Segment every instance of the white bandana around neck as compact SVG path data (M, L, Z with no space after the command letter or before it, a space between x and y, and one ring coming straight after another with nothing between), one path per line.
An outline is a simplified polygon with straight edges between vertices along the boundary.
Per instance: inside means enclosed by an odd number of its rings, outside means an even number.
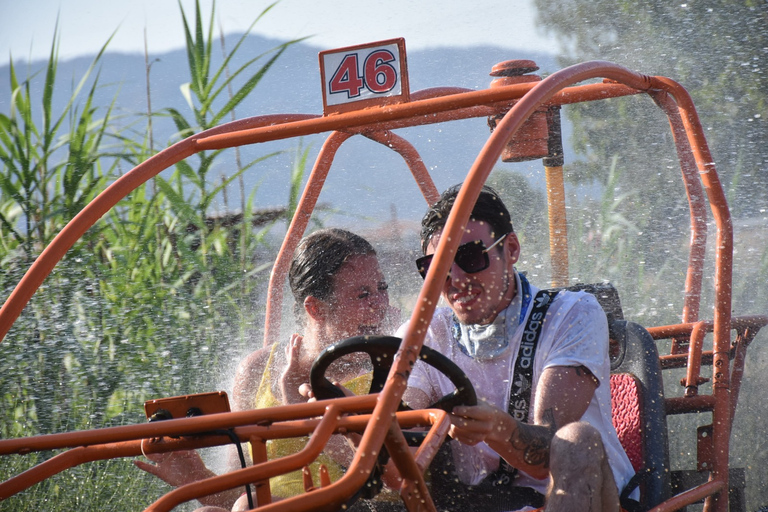
M491 360L504 353L509 345L509 336L513 335L516 328L524 319L530 300L530 286L523 274L515 273L518 292L507 308L498 314L492 323L484 325L465 325L459 322L454 314L453 319L452 334L463 353L477 360Z

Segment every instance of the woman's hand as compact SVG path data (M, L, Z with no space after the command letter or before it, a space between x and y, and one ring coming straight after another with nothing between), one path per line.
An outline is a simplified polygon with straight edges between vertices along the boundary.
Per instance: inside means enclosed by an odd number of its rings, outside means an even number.
M280 386L283 403L288 404L302 403L306 401L306 397L302 396L299 388L308 380L308 375L304 375L301 369L300 361L301 347L304 338L298 334L293 334L286 349L286 354L287 364L280 376Z
M134 464L139 468L158 477L172 486L177 487L201 480L214 475L205 465L199 454L193 450L185 450L163 453L152 453L145 455L154 464L135 459Z
M309 383L304 383L299 386L299 394L305 399L309 402L313 402L317 400L315 396ZM340 389L343 393L345 397L356 396L354 393L339 383L338 381L334 381L332 384Z

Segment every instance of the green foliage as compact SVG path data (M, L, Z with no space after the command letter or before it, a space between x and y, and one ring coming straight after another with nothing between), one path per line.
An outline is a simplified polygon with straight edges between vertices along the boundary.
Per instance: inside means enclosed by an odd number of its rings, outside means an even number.
M0 178L0 195L3 248L2 259L7 270L1 283L4 291L18 280L21 274L61 228L96 195L110 178L120 153L107 145L106 138L110 136L112 107L108 106L103 113L92 103L98 83L98 74L93 79L90 88L86 87L107 45L102 48L78 83L62 112L52 112L52 98L56 83L58 45L55 36L45 72L43 96L38 106L31 96L30 85L34 77L19 81L13 61L10 65L11 110L8 116L0 115L0 159L4 168ZM89 359L89 351L82 351L67 320L77 315L77 306L73 299L81 285L82 270L76 270L63 278L53 278L29 305L19 331L33 334L11 345L14 356L21 364L15 365L13 376L3 372L3 379L10 378L7 390L24 383L16 396L28 396L30 400L24 407L29 425L44 431L56 431L66 422L71 402L67 399L76 391L78 377L70 371L72 361ZM99 231L93 229L75 245L62 262L62 269L79 267ZM50 303L62 304L52 319L48 309ZM53 378L60 386L46 385ZM82 105L77 104L84 90L85 94ZM43 122L34 121L39 114Z
M185 138L198 131L203 131L219 125L255 88L266 73L288 47L299 40L289 41L250 59L230 74L228 70L233 57L253 27L275 4L269 5L240 38L233 49L225 54L223 61L216 70L211 70L213 42L213 5L207 32L204 33L199 1L195 3L196 15L193 35L185 13L181 8L186 40L186 50L191 80L181 86L181 90L193 115L193 121L187 118L176 109L165 109L175 124L180 138ZM222 188L237 177L237 173L216 190L210 191L206 189L208 175L220 151L198 153L199 165L195 170L186 161L177 165L177 169L196 189L200 217L205 217L212 200ZM249 71L256 63L266 57L266 62L248 77L243 85L231 94L225 104L217 109L217 102L239 76ZM239 173L258 162L252 162L237 172ZM172 204L180 205L183 201ZM170 190L167 186L163 190Z
M639 2L623 2L572 0L555 3L537 0L536 5L541 23L567 47L568 57L561 60L563 65L591 59L609 60L642 73L671 77L685 86L693 98L705 129L709 145L726 189L733 185L733 196L740 198L731 205L737 215L753 215L768 206L768 175L761 171L767 164L762 142L768 139L768 31L768 11L764 3L739 0L709 0L681 3L646 0ZM677 177L664 116L631 98L578 106L572 114L576 129L575 141L578 149L592 158L588 177L597 177L613 155L620 154L629 170L627 178L645 183L657 189L664 186L665 176Z
M44 91L39 114L42 115L42 129L33 121L36 113L30 93L31 77L20 83L12 60L10 66L11 112L8 116L0 114L0 159L6 171L0 176L0 189L5 200L13 202L21 208L20 214L24 220L23 229L19 229L3 215L0 221L6 232L25 253L25 264L35 252L34 243L45 246L66 221L81 209L95 195L94 191L103 186L106 178L98 167L100 159L109 155L104 146L104 137L110 122L111 108L100 118L95 117L98 111L93 105L93 99L98 81L96 77L85 99L85 105L80 111L73 106L103 54L106 44L100 51L78 84L61 114L52 112L52 96L56 83L58 44L53 43L44 81ZM70 133L60 133L68 122ZM58 158L63 151L66 158Z
M263 314L262 290L271 264L266 234L286 214L263 216L254 210L255 188L243 197L242 214L211 215L212 202L245 173L275 155L269 153L243 165L217 183L211 183L210 171L223 154L217 150L180 163L171 173L135 189L78 241L45 281L3 341L3 356L0 360L0 403L6 411L0 424L0 437L7 438L143 422L142 403L149 398L210 391L210 382L218 382L223 358L253 342L253 326ZM54 112L52 97L59 90L56 35L45 71L43 97L35 98L30 87L35 75L19 80L13 62L10 71L10 114L0 114L0 289L6 298L43 248L92 199L117 177L122 162L133 166L153 155L148 140L120 130L112 113L117 97L108 106L95 105L94 97L99 85L98 65L106 44L77 83L63 111ZM216 70L211 70L212 28L204 38L198 4L194 37L184 17L191 79L186 88L194 120L189 121L178 111L165 109L183 137L219 124L247 97L292 41L251 59L229 76L228 69L247 32ZM4 504L12 509L87 510L93 508L142 509L168 489L160 480L139 471L126 460L86 465L50 479ZM286 210L294 211L308 153L300 148L291 178L291 193ZM2 474L12 475L52 455L44 452L30 458L0 457ZM229 93L236 77L246 81Z
M59 511L136 510L144 510L149 504L148 497L163 495L169 487L156 477L140 471L127 458L88 463L55 476L38 484L28 491L16 495L3 502L2 511L21 511L34 510ZM33 463L43 462L37 454L26 456L6 456L9 460L3 469L8 469L10 473L19 473ZM175 510L192 510L180 507Z
M599 198L586 197L571 202L568 221L570 276L574 282L587 283L610 282L619 290L625 316L645 326L673 324L679 322L679 313L682 309L682 294L670 293L670 290L683 289L687 264L687 248L683 240L677 239L655 242L656 238L648 235L659 223L656 212L650 211L637 212L637 207L628 207L628 203L636 201L643 191L635 187L627 188L621 182L626 169L619 157L614 157L607 173L607 182ZM651 243L656 244L648 250Z

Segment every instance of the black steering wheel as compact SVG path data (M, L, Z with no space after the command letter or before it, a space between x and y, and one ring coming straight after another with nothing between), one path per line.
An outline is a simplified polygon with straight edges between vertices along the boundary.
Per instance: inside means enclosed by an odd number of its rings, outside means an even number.
M379 335L373 336L366 335L349 338L328 347L322 351L312 365L310 376L310 384L315 397L319 400L344 397L342 390L332 384L325 376L326 370L333 362L342 357L354 353L363 352L369 355L373 366L373 375L369 393L377 393L383 389L395 355L399 349L402 340L396 337ZM450 413L456 405L465 405L472 406L477 404L476 392L466 375L454 362L442 354L423 345L419 358L448 377L457 388L454 392L444 396L426 408L438 408ZM400 410L410 410L408 406L401 404Z
M325 378L325 372L333 362L346 355L362 352L368 354L373 366L373 374L369 393L378 393L383 389L395 356L401 345L401 339L393 336L370 335L349 338L325 348L315 360L310 371L310 384L315 397L319 400L345 397L344 392ZM452 361L439 352L423 345L419 358L448 377L456 387L455 391L445 396L427 407L441 409L450 413L455 405L477 405L477 398L474 388L464 372ZM369 485L364 486L346 503L350 507L359 497L371 499L381 490L382 483L381 474L389 456L385 447L382 447L377 463L369 478ZM426 437L426 432L402 431L407 443L412 446L419 446ZM398 410L411 410L402 401Z

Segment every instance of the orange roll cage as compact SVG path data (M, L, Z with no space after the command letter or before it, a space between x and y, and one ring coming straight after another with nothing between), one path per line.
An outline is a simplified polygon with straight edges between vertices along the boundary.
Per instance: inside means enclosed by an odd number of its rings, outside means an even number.
M503 116L469 170L447 223L409 321L412 327L405 334L383 390L374 395L152 423L16 439L0 440L0 455L59 449L68 450L0 484L0 499L5 499L52 475L87 461L225 444L225 436L194 436L218 428L233 428L238 438L253 445L254 466L178 488L159 499L145 510L166 511L183 502L255 481L261 511L334 510L366 482L381 446L385 446L404 478L400 493L409 510L435 510L422 475L448 431L447 413L436 410L397 412L410 370L417 358L451 264L475 200L506 144L537 109L644 93L652 97L669 118L689 202L692 232L681 325L648 328L655 339L674 339L672 353L661 357L663 367L688 367L685 397L667 399L667 413L712 411L711 437L699 460L710 472L709 481L675 496L652 510L672 511L706 497L705 511L727 511L728 463L730 433L747 347L768 316L731 317L733 231L728 205L691 98L679 83L664 77L643 75L608 62L594 61L567 67L540 81L476 90L438 88L412 93L409 102L323 116L295 114L260 116L232 122L191 136L158 153L115 181L68 223L40 255L0 309L0 340L4 337L33 294L76 240L126 195L162 171L200 151L227 148L319 133L329 133L314 165L270 276L264 344L274 343L279 333L283 298L282 291L291 255L307 226L337 150L349 138L359 133L394 150L404 158L428 205L436 200L439 194L416 149L392 131L399 128L491 115ZM350 468L339 481L272 504L267 478L306 466L319 454L331 434L341 431L362 431L362 440ZM706 240L707 205L716 225L713 320L699 321ZM264 446L267 440L311 434L311 440L302 452L267 462ZM428 438L414 457L407 448L401 428L429 427ZM699 395L702 364L712 364L712 395ZM712 351L703 351L702 342L706 333L712 333ZM155 444L150 440L163 436L187 436ZM604 79L601 83L577 84L592 79ZM564 199L549 198L556 208Z

